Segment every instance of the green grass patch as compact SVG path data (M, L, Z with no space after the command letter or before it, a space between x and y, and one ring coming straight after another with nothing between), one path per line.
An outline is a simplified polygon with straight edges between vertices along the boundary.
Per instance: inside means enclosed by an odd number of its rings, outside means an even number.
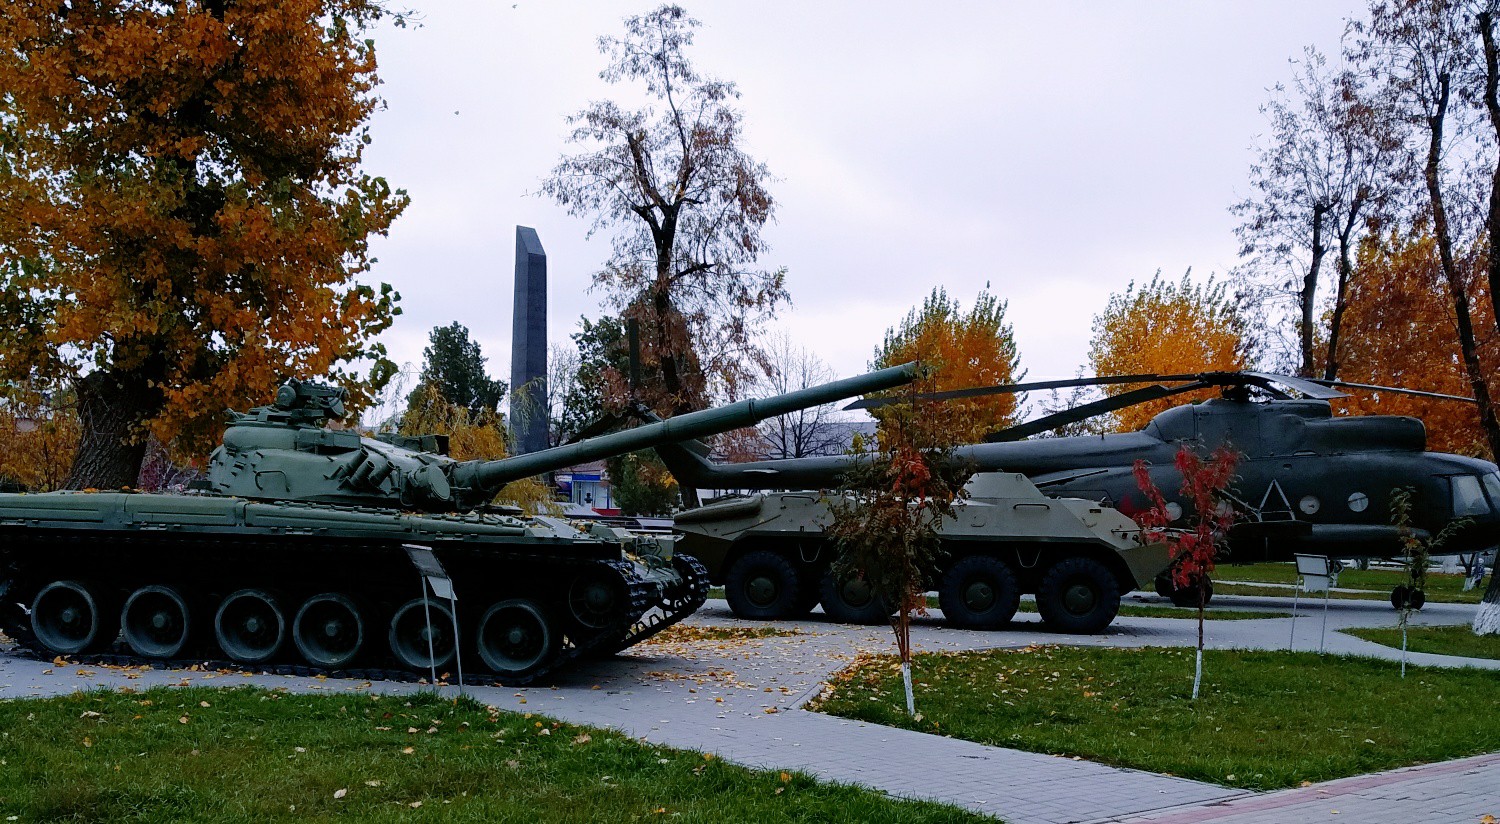
M1296 584L1295 564L1287 562L1269 562L1243 565L1221 564L1213 573L1215 594L1282 595L1290 597L1291 591L1274 588L1258 588L1253 591L1238 591L1243 588L1218 583L1218 579L1262 583ZM1334 593L1332 597L1341 598L1388 600L1391 589L1406 582L1406 573L1401 570L1380 569L1360 570L1349 566L1339 573L1338 586L1342 588L1375 590L1369 593ZM1479 603L1484 590L1477 587L1468 591L1463 591L1465 576L1458 574L1428 572L1426 591L1428 601L1455 603Z
M1408 626L1407 649L1414 652L1490 659L1500 659L1500 635L1475 636L1470 625L1450 626ZM1342 631L1360 638L1397 649L1401 647L1401 632L1399 627L1387 628L1347 628Z
M1 701L0 817L22 820L137 821L255 821L306 818L366 821L485 821L546 822L663 820L680 821L978 821L983 819L952 807L894 800L871 791L817 782L804 774L752 771L700 754L644 745L625 736L430 696L300 695L244 688L227 690L161 688L141 693L90 692L61 698Z
M1487 752L1500 743L1500 702L1495 673L1471 669L1410 668L1402 680L1397 662L1302 653L1207 650L1202 697L1192 702L1193 649L1115 649L1044 647L1021 650L919 655L913 667L920 720L906 717L899 673L892 657L864 657L842 673L815 708L840 716L1026 750L1071 756L1245 788L1270 789Z

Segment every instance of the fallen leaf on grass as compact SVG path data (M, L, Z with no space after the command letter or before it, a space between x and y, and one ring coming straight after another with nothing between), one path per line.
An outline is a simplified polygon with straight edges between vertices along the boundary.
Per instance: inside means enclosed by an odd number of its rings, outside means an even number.
M573 739L573 743L579 745L586 744L591 741L591 735L584 733L577 736Z
M378 787L383 783L379 780L368 780L363 783L369 787Z
M418 801L414 801L409 804L409 808L415 809L420 808L424 802Z
M333 795L334 799L341 799L345 797L348 793L347 789L342 788L335 791Z
M183 715L178 719L179 723L185 725L189 723L189 715Z
M414 747L408 746L402 749L401 752L404 754L414 754Z

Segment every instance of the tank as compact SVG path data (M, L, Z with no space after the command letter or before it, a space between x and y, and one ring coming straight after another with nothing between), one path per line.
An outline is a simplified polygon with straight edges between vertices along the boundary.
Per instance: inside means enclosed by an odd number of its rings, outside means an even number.
M232 416L222 444L210 455L206 490L179 495L119 491L0 495L0 629L40 656L93 656L114 662L224 663L260 669L410 678L434 669L452 674L455 663L484 683L527 684L584 656L613 654L686 617L707 598L707 570L666 536L641 535L600 524L582 526L552 517L526 517L481 506L510 481L659 444L729 431L780 414L906 383L916 374L913 364L766 399L740 402L534 453L492 461L458 461L448 457L443 436L368 438L326 425L344 415L342 390L314 383L288 382L270 405ZM435 598L417 565L436 559L455 597Z
M954 518L945 518L938 529L947 554L931 587L936 589L946 623L967 629L995 629L1012 620L1023 594L1035 593L1038 610L1049 628L1068 633L1095 633L1107 627L1118 614L1120 595L1150 583L1171 564L1167 546L1143 542L1138 525L1112 507L1082 499L1048 498L1023 474L988 472L975 474L966 486L967 497L956 502ZM859 577L836 579L830 568L835 553L824 532L832 521L828 492L764 493L718 502L677 516L678 547L702 559L711 582L723 586L731 610L742 619L783 619L804 617L819 602L831 620L858 623L884 623L889 613Z

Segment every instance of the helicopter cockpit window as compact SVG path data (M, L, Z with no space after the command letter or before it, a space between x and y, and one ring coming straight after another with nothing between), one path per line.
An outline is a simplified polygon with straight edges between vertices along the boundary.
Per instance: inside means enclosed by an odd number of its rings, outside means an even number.
M1500 472L1495 473L1490 473L1482 477L1483 486L1488 495L1492 507L1500 508Z
M1459 517L1471 515L1482 515L1490 513L1490 508L1483 495L1480 479L1476 476L1468 475L1453 476L1450 480L1453 496L1453 517Z

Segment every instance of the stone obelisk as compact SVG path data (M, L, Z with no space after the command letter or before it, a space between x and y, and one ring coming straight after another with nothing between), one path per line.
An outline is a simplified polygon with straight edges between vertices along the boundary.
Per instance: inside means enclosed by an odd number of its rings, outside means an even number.
M536 231L530 227L516 226L516 241L512 355L510 393L511 428L514 435L513 452L518 455L547 448L547 425L546 390L548 349L547 332L547 297L546 256Z

